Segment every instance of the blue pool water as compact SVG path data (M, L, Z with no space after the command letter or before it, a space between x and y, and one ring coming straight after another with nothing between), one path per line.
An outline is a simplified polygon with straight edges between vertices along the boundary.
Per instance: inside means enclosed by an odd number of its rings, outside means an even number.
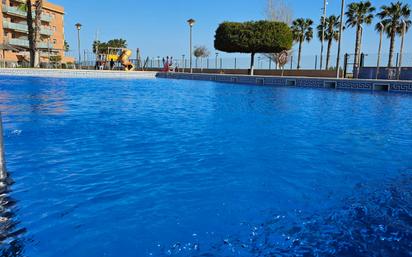
M0 109L4 116L6 153L8 169L14 182L1 197L0 247L2 256L52 257L157 256L412 256L412 96L405 95L294 88L246 86L195 81L59 79L2 77L0 81Z

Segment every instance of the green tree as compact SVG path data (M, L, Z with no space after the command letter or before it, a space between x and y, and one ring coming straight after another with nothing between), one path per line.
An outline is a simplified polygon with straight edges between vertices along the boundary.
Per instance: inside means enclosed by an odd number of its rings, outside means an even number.
M109 47L114 48L127 48L127 41L123 39L119 38L121 39L114 39L110 40L107 42L103 42L96 40L94 41L92 46L93 52L94 53L96 53L98 49L99 54L100 53L106 53Z
M381 7L381 11L376 15L382 20L380 21L384 27L384 31L390 39L390 43L389 58L388 67L393 67L393 61L395 45L395 39L397 34L402 34L403 26L403 21L405 21L407 31L411 25L411 20L409 19L411 14L411 9L408 4L404 4L400 2L395 2L397 3L392 3L388 6L385 5ZM375 28L380 32L381 27L378 23Z
M123 39L119 38L120 39L113 39L108 41L107 44L108 47L119 48L127 48L127 41Z
M18 10L25 12L27 12L27 7L26 3L20 3L17 7Z
M60 63L62 60L62 56L58 55L54 56L50 56L50 62L55 63Z
M323 30L324 32L324 40L328 42L327 51L326 65L326 69L330 68L329 67L331 51L333 41L338 41L339 37L340 21L340 16L330 15L332 16L326 17L324 22L325 26L324 30L323 29L323 18L321 18L321 21L317 28L318 32L318 37L321 41L322 40L322 36Z
M107 51L107 47L106 43L102 42L98 40L94 40L96 41L93 41L92 50L93 48L93 53L96 54L97 52L101 53L105 52L106 49Z
M70 50L70 46L66 40L64 40L64 50L65 52L69 52Z
M309 19L300 18L293 21L291 29L293 34L293 40L299 44L298 53L298 62L297 69L300 69L301 63L301 58L303 42L305 41L310 42L313 38L313 30L312 26L314 22L310 19Z
M246 22L242 23L234 22L225 22L219 25L216 31L214 45L217 50L232 53L247 53L251 54L250 74L253 75L254 69L254 61L256 53L273 53L280 52L284 50L289 50L292 46L293 40L292 33L288 25L282 22L268 21L253 21L251 22Z
M200 57L201 63L201 70L203 70L203 59L208 57L210 55L210 51L204 46L195 46L195 49L193 53L196 58L196 67L197 65L197 61Z
M348 5L348 9L346 13L345 13L347 17L346 24L349 27L356 27L355 51L354 69L358 67L360 63L360 57L362 46L362 39L363 25L370 25L373 21L375 9L370 1L362 1L358 2L355 2Z

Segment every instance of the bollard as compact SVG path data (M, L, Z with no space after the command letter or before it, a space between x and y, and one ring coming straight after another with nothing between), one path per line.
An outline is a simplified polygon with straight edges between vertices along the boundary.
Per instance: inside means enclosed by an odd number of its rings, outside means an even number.
M5 160L4 148L3 137L3 124L1 112L0 113L0 180L5 180L7 177L6 167Z

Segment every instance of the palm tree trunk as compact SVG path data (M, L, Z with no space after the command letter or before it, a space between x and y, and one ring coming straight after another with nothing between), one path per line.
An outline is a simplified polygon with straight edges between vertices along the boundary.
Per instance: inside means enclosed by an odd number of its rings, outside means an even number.
M330 69L329 68L330 58L331 53L332 41L334 39L330 38L328 41L327 55L326 64L326 70Z
M298 57L298 61L297 68L299 71L300 67L301 61L301 56L302 50L303 40L300 40L299 42Z
M29 46L30 60L30 67L32 67L33 68L35 64L35 54L37 50L34 33L33 21L32 10L32 4L30 0L26 0L27 14L28 35Z
M393 67L393 60L395 48L395 41L396 33L395 35L396 30L396 26L395 28L392 28L392 31L390 37L390 45L389 58L388 67Z
M37 48L37 44L40 42L41 38L40 39L41 32L40 34L41 28L41 18L43 6L43 0L37 0L36 3L36 7L35 14L36 14L34 23L35 31L34 36L34 40L36 43L36 49L35 54L34 67L40 67L40 53L38 49Z
M356 36L355 53L354 63L354 67L353 68L354 72L356 72L359 66L360 62L360 58L361 40L361 27L359 26L357 27Z

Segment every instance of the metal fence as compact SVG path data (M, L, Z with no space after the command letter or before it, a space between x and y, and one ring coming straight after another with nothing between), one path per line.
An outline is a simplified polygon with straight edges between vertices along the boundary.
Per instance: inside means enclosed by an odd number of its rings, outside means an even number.
M210 69L250 69L250 57L228 57L212 56L208 58L192 58L192 68L199 69L199 68ZM81 63L77 62L79 55L78 51L70 51L65 53L66 56L72 57L76 60L74 64L43 63L41 67L48 68L71 68L96 69L96 56L91 50L83 50L81 53ZM140 60L134 59L130 59L138 69L163 69L163 57L145 57ZM300 62L300 69L305 70L321 70L321 63L319 55L302 55ZM275 70L280 68L273 59L265 55L257 55L255 58L255 69L268 70ZM340 67L348 77L353 73L355 55L352 53L347 53L341 56ZM361 66L368 67L377 67L378 54L374 53L362 53L360 57ZM296 70L298 67L298 54L294 53L288 57L288 60L284 68L290 70ZM181 69L190 67L190 62L189 58L173 58L173 65ZM324 57L322 70L331 69L336 70L336 55L330 55L328 66L326 66L326 55ZM403 54L401 67L412 67L412 52ZM16 63L0 60L0 67L28 67L28 63ZM380 67L387 67L389 60L389 54L385 53L381 55ZM400 59L400 53L395 53L393 59L393 67L398 67ZM117 63L116 68L120 69L121 65Z
M250 69L250 57L240 57L226 58L216 57L214 58L192 59L192 68L219 69ZM321 70L319 55L302 55L300 62L300 69L313 70ZM255 69L280 69L272 58L263 55L255 57ZM348 74L353 73L355 55L351 53L347 53L341 57L340 68L346 70ZM362 53L360 57L361 66L370 66L375 67L377 66L378 54L372 54ZM147 68L156 68L161 69L163 66L163 58L147 58ZM293 70L298 68L298 55L290 55L288 61L284 68ZM190 60L187 58L183 58L173 59L174 65L180 68L190 68ZM336 70L336 55L331 55L327 67L326 64L326 57L324 57L322 69L332 69ZM402 63L401 67L412 67L412 53L403 54ZM384 67L388 66L389 54L382 54L381 57L380 66ZM393 59L393 66L396 68L400 58L399 53L395 53Z

